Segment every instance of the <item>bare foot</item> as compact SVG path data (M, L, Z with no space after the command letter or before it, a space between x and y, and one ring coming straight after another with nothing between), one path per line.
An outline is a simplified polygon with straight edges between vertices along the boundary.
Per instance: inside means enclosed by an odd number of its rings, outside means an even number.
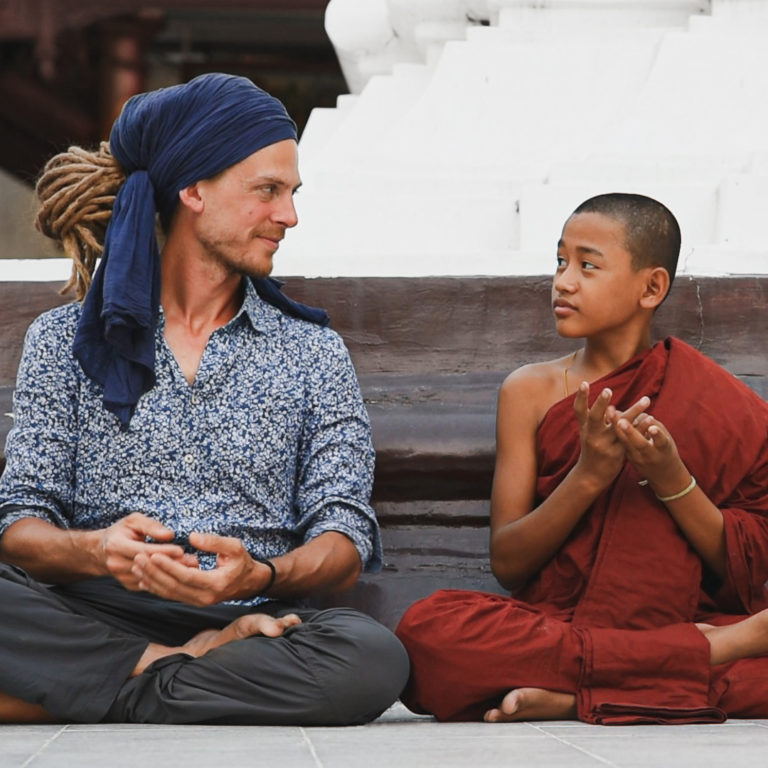
M280 618L275 618L265 614L255 613L241 616L220 630L205 630L197 634L181 647L181 652L198 657L226 643L256 635L263 635L269 637L278 637L288 628L301 623L300 618L295 614L289 614Z
M710 644L710 660L712 665L725 663L745 658L760 656L768 654L768 610L764 610L737 623L724 626L714 626L706 624L696 624L697 628L706 636Z
M184 653L195 657L199 657L226 643L256 635L263 635L269 637L278 637L288 628L301 623L301 619L295 614L288 614L277 619L266 614L255 613L241 616L220 630L213 629L203 630L181 646L173 647L150 643L136 665L132 673L132 677L139 675L152 663L167 656L178 653Z
M577 719L575 694L566 693L536 688L518 688L510 691L503 699L499 707L489 710L485 713L484 721L494 723L537 720L556 720Z
M7 724L27 724L54 723L58 721L39 705L32 704L0 692L0 723Z

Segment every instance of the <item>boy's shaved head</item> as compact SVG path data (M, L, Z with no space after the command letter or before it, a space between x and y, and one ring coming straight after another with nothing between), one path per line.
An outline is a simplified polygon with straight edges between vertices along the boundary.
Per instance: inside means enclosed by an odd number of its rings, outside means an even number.
M632 263L635 271L646 267L662 267L668 272L671 284L675 276L681 241L680 229L676 218L664 205L653 199L642 195L622 193L607 193L590 198L577 207L572 215L587 213L598 213L623 223L625 228L626 248L632 256Z

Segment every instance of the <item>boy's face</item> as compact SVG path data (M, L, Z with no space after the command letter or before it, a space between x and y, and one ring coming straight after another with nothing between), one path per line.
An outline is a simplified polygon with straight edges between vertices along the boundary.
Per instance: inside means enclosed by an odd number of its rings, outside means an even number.
M586 337L605 331L621 332L640 316L638 300L642 294L647 270L633 268L631 255L625 245L625 228L622 222L598 213L582 213L571 216L565 224L557 250L557 270L553 281L552 299L557 331L560 335L573 338Z

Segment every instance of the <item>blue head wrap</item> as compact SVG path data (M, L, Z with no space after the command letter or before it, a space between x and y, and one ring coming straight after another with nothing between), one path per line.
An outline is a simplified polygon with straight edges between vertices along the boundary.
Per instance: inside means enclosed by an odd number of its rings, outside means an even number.
M112 130L109 143L112 153L128 175L116 197L100 263L86 297L72 350L87 376L103 387L103 404L127 425L139 397L155 385L155 332L158 318L160 289L160 258L155 233L155 216L158 211L164 222L169 222L177 205L179 191L200 180L210 178L262 148L282 140L297 138L296 127L280 102L245 78L216 73L199 76L188 83L133 96L125 105ZM327 326L326 312L294 302L281 292L279 282L270 278L252 279L259 296L289 314Z

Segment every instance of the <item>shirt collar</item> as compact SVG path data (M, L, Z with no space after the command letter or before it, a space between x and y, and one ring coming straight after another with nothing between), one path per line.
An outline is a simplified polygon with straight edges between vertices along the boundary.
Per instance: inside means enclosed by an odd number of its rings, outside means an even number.
M245 289L244 300L233 321L238 320L242 315L246 316L255 330L262 333L268 333L276 328L281 314L280 310L264 301L259 297L250 279L244 277Z

